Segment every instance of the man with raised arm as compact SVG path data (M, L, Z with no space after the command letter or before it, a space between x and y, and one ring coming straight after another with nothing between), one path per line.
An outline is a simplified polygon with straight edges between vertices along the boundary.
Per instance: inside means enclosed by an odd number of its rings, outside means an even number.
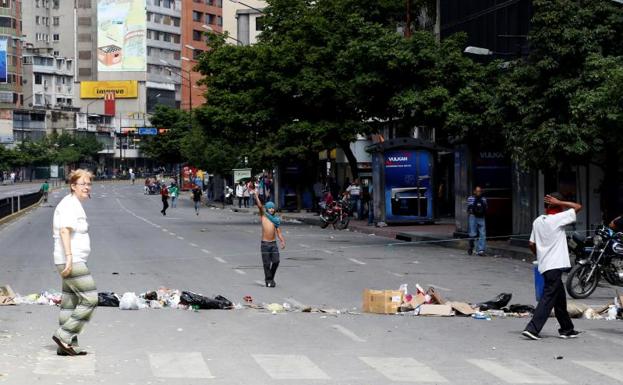
M285 241L280 228L281 219L276 214L275 204L270 201L263 205L256 191L250 191L258 206L262 228L261 253L265 276L266 287L275 287L276 285L274 278L280 262L280 257L276 239L279 239L281 248L285 249Z

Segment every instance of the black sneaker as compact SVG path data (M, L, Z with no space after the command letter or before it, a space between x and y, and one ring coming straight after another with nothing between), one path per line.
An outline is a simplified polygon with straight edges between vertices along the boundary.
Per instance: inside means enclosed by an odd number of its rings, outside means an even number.
M521 334L525 337L532 340L539 340L542 338L536 333L534 333L527 330L524 330Z
M560 332L559 333L559 338L566 339L577 338L580 333L581 332L579 332L575 330L570 330L572 331Z
M472 254L473 256L473 250L472 248L468 248L467 253L467 254L471 256Z

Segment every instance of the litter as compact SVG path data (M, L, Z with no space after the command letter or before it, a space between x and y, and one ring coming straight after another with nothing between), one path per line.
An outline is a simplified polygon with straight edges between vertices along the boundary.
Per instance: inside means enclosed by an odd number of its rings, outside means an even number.
M0 306L12 305L16 305L15 299L16 295L8 284L4 286L0 286Z
M180 297L180 304L189 306L193 305L197 305L199 309L229 309L233 308L233 303L225 298L219 295L214 298L214 299L206 297L202 295L187 291L183 291Z
M120 310L137 310L139 309L139 305L138 298L135 293L131 292L125 292L120 300L119 307Z
M512 293L502 293L498 295L498 296L491 300L478 304L481 311L489 310L493 309L494 310L500 310L505 307L509 303L512 298Z
M98 294L98 306L105 307L119 307L120 302L119 298L115 293L111 292L101 292L99 293Z

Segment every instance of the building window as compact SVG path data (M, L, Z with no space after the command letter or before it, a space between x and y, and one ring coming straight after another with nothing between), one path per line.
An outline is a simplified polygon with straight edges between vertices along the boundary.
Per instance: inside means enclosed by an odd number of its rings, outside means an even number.
M59 26L60 24L60 17L53 17L53 25L55 26Z
M78 34L78 41L81 42L91 42L92 40L92 35L88 33L82 33Z
M0 7L6 8L10 8L11 7L11 3L10 0L0 0Z
M91 60L92 56L92 54L90 50L81 50L83 51L79 51L78 56L79 59L82 60Z
M88 9L91 8L91 0L79 0L78 3L78 8ZM37 4L38 2L38 0L37 0Z
M201 22L203 14L202 13L197 11L193 11L193 21L197 22Z
M58 34L53 34L53 41L58 42L60 39L60 35Z
M89 77L92 75L92 71L90 67L88 68L79 68L79 76L84 77Z
M78 20L78 25L81 26L91 26L92 24L91 18L89 17L79 17Z
M206 18L205 20L206 24L212 25L215 24L215 15L211 14L207 13L209 14L206 14Z
M193 40L196 41L201 41L202 39L202 31L194 30L193 31Z
M38 85L42 84L42 75L40 74L34 74L34 83Z
M195 60L199 60L201 55L204 52L201 50L196 49L194 50L193 51L193 59Z
M40 18L41 17L37 16L35 18L35 24L38 25L40 24Z
M256 31L263 31L264 29L264 17L256 17L255 21L256 25Z

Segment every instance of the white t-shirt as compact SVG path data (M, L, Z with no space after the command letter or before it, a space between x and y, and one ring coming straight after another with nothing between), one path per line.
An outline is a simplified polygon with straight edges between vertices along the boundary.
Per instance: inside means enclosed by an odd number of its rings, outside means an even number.
M359 196L361 191L361 189L360 185L356 185L352 184L345 190L348 192L349 192L351 196Z
M574 209L569 209L557 214L540 216L534 220L530 241L536 244L538 267L540 273L555 269L567 268L571 267L565 230L565 226L576 221L576 213Z
M87 217L80 201L76 196L69 194L63 198L54 211L53 224L54 254L54 264L66 264L66 259L65 252L60 235L60 230L66 227L71 228L71 250L73 263L86 262L90 253L90 240L88 232L88 228Z

